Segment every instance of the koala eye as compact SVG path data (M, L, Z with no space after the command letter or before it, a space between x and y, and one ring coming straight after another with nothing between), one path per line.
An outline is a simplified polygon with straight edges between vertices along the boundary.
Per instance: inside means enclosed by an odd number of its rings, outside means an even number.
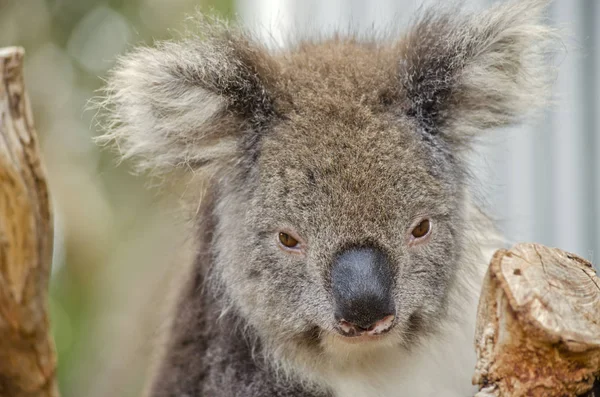
M411 233L412 235L415 239L419 239L424 237L428 235L431 229L431 223L428 219L424 219L416 226L414 228Z
M282 245L287 248L297 248L299 244L298 240L286 233L280 231L279 236L279 240Z

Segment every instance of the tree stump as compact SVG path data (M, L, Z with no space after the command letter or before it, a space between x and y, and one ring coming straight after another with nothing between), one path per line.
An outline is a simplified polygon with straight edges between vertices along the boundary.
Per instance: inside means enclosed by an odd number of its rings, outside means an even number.
M499 250L493 257L485 279L479 304L476 334L476 346L478 361L473 381L481 387L477 397L492 396L518 397L523 396L555 397L574 396L599 396L598 384L592 389L594 382L600 375L600 280L589 262L577 256L560 250L533 244L520 244L509 250Z
M0 49L0 397L59 396L55 380L56 361L53 342L49 333L49 320L47 312L48 286L52 253L53 233L52 217L45 174L42 164L29 101L25 91L22 70L23 50L19 48Z

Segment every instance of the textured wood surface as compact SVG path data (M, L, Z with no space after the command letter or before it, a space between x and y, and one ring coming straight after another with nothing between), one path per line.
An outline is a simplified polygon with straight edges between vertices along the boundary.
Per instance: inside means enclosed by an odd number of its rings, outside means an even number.
M53 235L51 210L45 174L40 157L37 137L28 98L24 86L22 70L23 50L19 48L0 48L0 397L58 396L55 378L56 361L53 342L49 334L49 321L47 311L47 300Z
M542 396L546 397L594 395L591 389L595 379L600 375L600 281L590 263L580 257L560 250L533 244L520 244L509 250L499 250L492 260L485 280L479 305L476 335L476 345L478 360L474 382L480 385L481 391L478 396Z

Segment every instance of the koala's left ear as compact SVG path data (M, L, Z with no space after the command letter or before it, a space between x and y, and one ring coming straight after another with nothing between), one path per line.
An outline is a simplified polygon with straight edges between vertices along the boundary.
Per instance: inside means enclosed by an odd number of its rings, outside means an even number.
M190 169L237 160L241 153L253 150L259 131L276 113L270 83L278 73L277 67L264 49L237 27L232 28L221 22L201 19L194 35L178 41L168 41L157 44L154 48L139 47L119 60L108 80L105 97L100 105L107 120L106 133L98 138L100 143L115 143L124 158L133 158L139 170L150 170L158 174L181 166Z
M432 9L425 12L412 27L407 35L398 45L400 65L393 95L394 101L409 117L413 118L425 133L438 134L454 143L461 144L469 142L472 136L483 129L509 125L518 122L532 110L541 106L549 99L553 77L553 55L557 46L556 36L552 29L542 23L542 16L549 0L513 0L497 5L488 11L468 15L457 9L441 11Z

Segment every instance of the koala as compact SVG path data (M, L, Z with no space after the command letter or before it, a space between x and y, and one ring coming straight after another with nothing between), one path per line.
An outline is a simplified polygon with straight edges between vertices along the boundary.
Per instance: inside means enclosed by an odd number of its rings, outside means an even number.
M473 198L468 156L476 139L489 130L521 123L550 99L555 32L543 21L547 0L511 0L482 11L468 11L459 6L440 6L421 10L403 35L364 36L339 34L314 40L302 39L280 50L268 49L245 28L201 17L195 34L133 50L119 60L108 80L104 105L110 124L100 140L118 147L124 158L131 158L140 170L167 176L177 171L204 175L207 188L194 217L195 258L179 291L165 346L149 388L150 397L330 397L470 396L477 390L470 384L475 362L473 336L480 285L492 252L504 244L490 220Z

